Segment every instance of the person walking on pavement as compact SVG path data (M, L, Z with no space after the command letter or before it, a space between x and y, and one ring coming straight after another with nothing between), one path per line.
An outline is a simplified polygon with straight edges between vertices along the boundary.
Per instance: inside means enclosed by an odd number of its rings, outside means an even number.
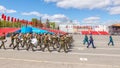
M109 41L108 46L109 46L111 42L113 47L114 45L114 44L111 34L109 37Z
M9 46L9 47L13 46L14 48L14 43L15 37L14 39L15 35L16 34L12 33L11 38L11 42Z
M5 33L3 33L3 37L0 39L1 41L0 50L2 46L5 50L6 49L5 44L5 42L7 42L6 38Z
M93 46L91 47L96 48L94 45L94 41L92 35L92 33L90 36L89 43L87 47L88 49L91 43L92 45Z
M88 37L86 33L83 41L83 45L85 45L86 41L88 46L89 44Z

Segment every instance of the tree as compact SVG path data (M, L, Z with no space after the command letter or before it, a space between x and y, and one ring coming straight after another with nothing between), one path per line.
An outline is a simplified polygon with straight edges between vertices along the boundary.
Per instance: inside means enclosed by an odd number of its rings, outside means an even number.
M55 22L50 22L50 28L55 29Z
M38 18L32 18L33 26L37 27L38 22L37 19Z

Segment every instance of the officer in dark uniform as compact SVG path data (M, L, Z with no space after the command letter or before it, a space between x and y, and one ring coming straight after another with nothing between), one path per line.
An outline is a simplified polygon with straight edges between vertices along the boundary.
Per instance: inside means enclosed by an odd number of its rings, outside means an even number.
M108 44L109 46L111 42L113 47L114 45L114 44L112 36L110 34L109 38L109 42Z
M94 42L92 35L91 33L89 41L89 45L87 47L88 49L91 43L92 45L93 46L91 47L96 48L94 45L94 43L93 40Z

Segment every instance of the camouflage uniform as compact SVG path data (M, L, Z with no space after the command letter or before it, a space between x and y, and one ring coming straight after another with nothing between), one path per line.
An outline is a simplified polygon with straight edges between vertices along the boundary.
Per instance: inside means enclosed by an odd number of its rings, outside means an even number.
M60 47L58 51L59 53L61 49L64 49L64 52L67 53L65 45L65 38L66 37L62 36L60 38Z
M13 49L17 48L18 51L19 49L19 41L18 34L16 34L15 38L14 36L16 44L13 48Z
M49 47L49 36L46 34L44 38L44 42L43 40L44 43L44 47L42 51L46 50L44 49L47 48L50 53L51 51Z
M38 41L38 45L36 45L40 47L41 50L42 48L42 36L41 35L37 35L36 37Z
M27 38L28 43L27 41L28 45L27 43L27 49L28 51L31 47L32 51L35 51L34 48L35 47L34 44L31 43L31 40L33 37L31 33Z
M4 39L6 39L5 34L4 37L3 35L1 39L0 39L2 43L0 46L0 50L2 46L5 50L6 49L5 46L5 42L6 42L8 41Z
M14 42L15 38L14 40L14 34L12 34L11 37L11 44L8 46L11 47L13 45L14 48Z

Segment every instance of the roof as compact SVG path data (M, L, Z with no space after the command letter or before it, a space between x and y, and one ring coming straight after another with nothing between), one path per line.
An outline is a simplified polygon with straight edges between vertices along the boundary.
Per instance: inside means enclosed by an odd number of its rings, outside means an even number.
M120 23L116 24L111 25L113 26L117 26L120 27Z

